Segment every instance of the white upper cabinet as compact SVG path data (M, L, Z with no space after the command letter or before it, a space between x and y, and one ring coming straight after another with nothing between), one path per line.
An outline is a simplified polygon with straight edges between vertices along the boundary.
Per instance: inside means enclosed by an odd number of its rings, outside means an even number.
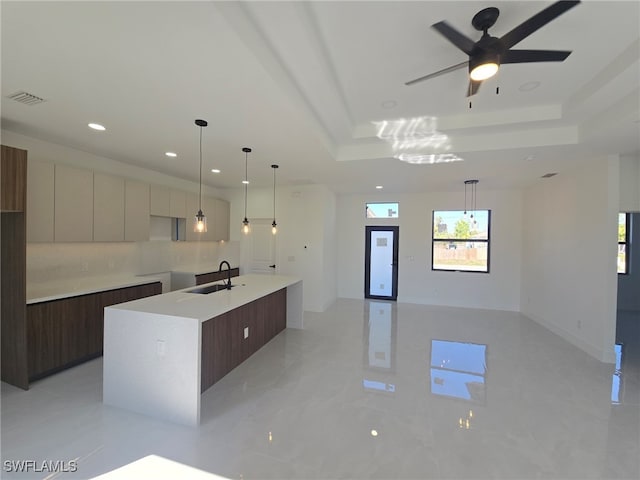
M27 242L54 242L54 172L55 168L53 163L47 163L29 160L27 166L27 205L26 218Z
M150 215L170 217L171 215L171 188L155 185L150 185Z
M124 241L125 237L125 182L124 178L102 173L94 172L93 207L94 216L93 231L93 240L99 242L120 241Z
M187 193L186 196L186 241L200 241L204 239L202 233L194 232L194 219L199 207L199 199L197 194Z
M145 241L149 240L150 226L150 189L148 184L131 180L126 180L125 183L125 241Z
M54 241L59 242L91 242L93 238L93 171L61 165L55 165L54 216Z
M177 218L186 218L186 192L177 190L171 190L170 195L170 217Z
M216 211L215 205L216 199L211 197L203 196L202 201L202 209L207 219L207 231L204 235L203 239L207 241L212 241L216 240L215 235L216 226L217 222Z

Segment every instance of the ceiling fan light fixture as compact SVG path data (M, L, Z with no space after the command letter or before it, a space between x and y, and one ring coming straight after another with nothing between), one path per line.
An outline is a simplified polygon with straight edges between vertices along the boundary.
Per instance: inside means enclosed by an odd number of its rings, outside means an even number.
M496 53L492 55L485 55L476 60L474 59L469 61L470 77L473 81L482 81L492 77L496 74L499 68L499 57Z

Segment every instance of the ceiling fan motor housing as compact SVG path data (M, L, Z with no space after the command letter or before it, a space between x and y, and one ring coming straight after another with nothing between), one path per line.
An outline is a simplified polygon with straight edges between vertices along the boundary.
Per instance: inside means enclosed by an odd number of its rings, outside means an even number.
M495 63L499 66L503 49L502 44L499 38L493 37L485 34L475 45L469 59L469 70L470 72L479 65L487 63Z

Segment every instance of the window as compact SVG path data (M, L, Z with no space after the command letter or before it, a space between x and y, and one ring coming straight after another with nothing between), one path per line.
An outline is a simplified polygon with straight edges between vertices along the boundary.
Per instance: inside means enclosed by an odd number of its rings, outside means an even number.
M617 272L620 274L627 274L629 262L628 263L629 254L628 256L629 251L628 247L629 243L629 238L630 214L626 213L619 213L618 230L618 251Z
M432 270L476 272L489 273L490 227L490 210L479 210L474 212L454 211L433 211L432 256Z
M398 205L397 201L396 203L366 203L366 218L398 218Z

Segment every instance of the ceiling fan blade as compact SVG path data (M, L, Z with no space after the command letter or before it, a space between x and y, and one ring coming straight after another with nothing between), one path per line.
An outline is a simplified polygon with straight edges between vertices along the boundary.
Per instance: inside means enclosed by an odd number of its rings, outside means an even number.
M560 62L565 60L571 53L571 51L560 51L538 50L510 50L501 55L501 64L516 63L545 62Z
M482 83L482 81L478 81L470 80L469 83L466 96L469 97L475 95L478 91Z
M516 44L537 30L556 18L563 13L580 3L579 0L562 0L556 2L519 25L503 36L500 39L505 49L509 49Z
M457 70L464 67L468 67L468 60L460 63L446 68L430 74L429 74L404 83L408 86L426 80Z
M431 26L457 47L468 55L470 55L475 45L473 41L444 21L441 21Z

